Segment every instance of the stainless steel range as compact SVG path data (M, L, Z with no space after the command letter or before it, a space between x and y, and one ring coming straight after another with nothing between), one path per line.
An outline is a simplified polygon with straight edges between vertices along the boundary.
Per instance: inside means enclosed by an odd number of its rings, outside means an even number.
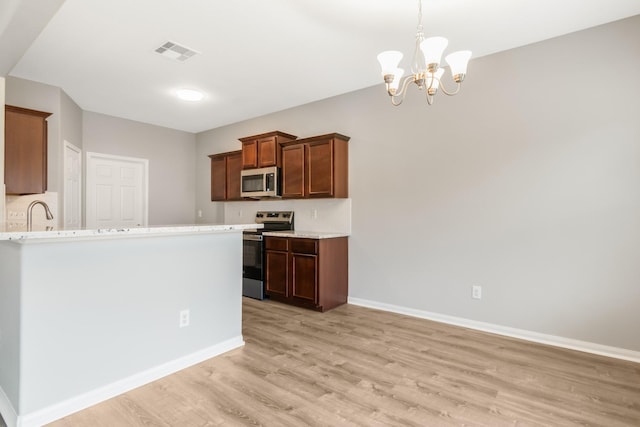
M264 228L257 230L245 230L243 233L243 295L249 297L260 299L265 299L264 280L264 246L262 233L266 231L283 231L294 230L294 211L258 211L255 218L255 222L259 224L263 224Z

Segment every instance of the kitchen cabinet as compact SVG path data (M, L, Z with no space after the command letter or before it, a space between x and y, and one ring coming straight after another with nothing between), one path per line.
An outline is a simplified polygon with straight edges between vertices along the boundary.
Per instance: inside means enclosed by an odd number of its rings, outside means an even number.
M241 196L240 177L242 166L242 151L235 151L208 156L211 158L211 201L221 201L242 200Z
M348 198L348 145L349 137L335 133L290 142L282 144L282 198Z
M269 297L274 300L320 311L325 311L347 302L348 288L348 237L341 237L322 239L265 236L265 272L266 292Z
M278 131L274 131L268 133L241 138L242 146L242 169L249 169L276 166L281 167L281 153L280 144L286 142L294 140L298 137Z
M47 119L52 113L5 105L5 173L4 180L6 188L6 194L14 194L19 195L44 193L47 189Z

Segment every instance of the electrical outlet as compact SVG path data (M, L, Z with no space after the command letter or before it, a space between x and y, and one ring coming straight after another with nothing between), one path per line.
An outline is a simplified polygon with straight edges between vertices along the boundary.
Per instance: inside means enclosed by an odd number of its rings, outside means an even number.
M179 314L179 327L181 328L189 326L190 320L190 312L187 308L186 310L181 310Z
M202 218L202 210L198 210L197 212L197 216L198 218Z
M311 214L311 219L317 219L318 215L317 209L313 208L315 209L312 209Z
M474 285L473 287L472 285L472 298L475 299L481 299L482 297L482 287L478 285Z

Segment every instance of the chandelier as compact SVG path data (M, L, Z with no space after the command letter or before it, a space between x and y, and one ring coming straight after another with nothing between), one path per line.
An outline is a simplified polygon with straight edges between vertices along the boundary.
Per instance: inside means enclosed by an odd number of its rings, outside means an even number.
M404 70L398 66L404 54L398 51L385 51L376 56L380 64L387 91L393 105L398 106L403 102L407 89L411 82L415 83L419 90L425 90L427 103L432 106L434 95L440 90L448 96L452 96L458 93L466 74L467 65L471 55L471 51L465 50L451 53L445 58L450 68L453 79L457 87L451 91L447 90L441 80L445 69L439 67L442 55L449 42L445 37L430 37L425 39L422 22L422 1L418 0L418 21L415 46L411 67L411 74L402 79Z

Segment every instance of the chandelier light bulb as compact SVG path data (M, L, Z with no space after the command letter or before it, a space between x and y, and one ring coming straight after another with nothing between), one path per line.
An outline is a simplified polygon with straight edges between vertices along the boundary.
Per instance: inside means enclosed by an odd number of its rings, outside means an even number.
M468 62L471 56L472 52L468 50L459 51L452 53L445 57L446 61L450 67L452 76L454 77L454 80L459 81L456 79L456 75L461 82L466 74Z
M397 90L401 81L404 71L402 68L396 68L393 73L394 77L393 81L389 84L389 90L393 90L394 94Z
M444 68L440 68L434 73L426 73L426 86L431 95L432 94L435 93L439 87L441 78L444 73Z
M382 75L385 76L393 73L398 69L398 65L404 55L398 51L385 51L376 56L379 62L382 70Z
M440 64L442 55L444 51L448 44L448 40L443 37L430 37L421 42L421 48L423 52L425 59L426 64L429 71L435 71L435 67L436 67ZM435 66L431 65L435 63Z

